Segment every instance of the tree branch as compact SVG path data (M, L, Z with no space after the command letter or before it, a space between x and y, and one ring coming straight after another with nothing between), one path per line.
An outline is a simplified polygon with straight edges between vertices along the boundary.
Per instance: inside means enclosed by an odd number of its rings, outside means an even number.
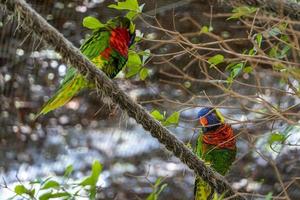
M36 36L50 45L68 62L91 81L95 83L97 90L109 97L125 111L131 117L144 127L144 129L150 132L152 136L159 140L160 143L164 144L166 148L170 151L198 175L211 185L217 192L221 194L225 193L225 197L231 197L231 199L242 200L244 198L236 193L222 176L215 172L202 161L197 158L190 150L167 129L160 124L157 120L153 119L149 113L141 106L128 97L124 92L120 90L118 86L101 71L97 69L93 63L92 63L75 47L60 33L27 4L24 0L0 0L0 2L7 11L17 16L21 21L20 23L36 34Z

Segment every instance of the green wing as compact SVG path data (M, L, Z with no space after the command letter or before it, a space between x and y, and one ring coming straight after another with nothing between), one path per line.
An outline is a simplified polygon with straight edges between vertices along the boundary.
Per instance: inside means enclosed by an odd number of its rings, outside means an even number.
M91 60L96 57L102 52L109 46L109 42L110 32L107 30L103 28L94 32L92 36L87 39L82 45L80 48L80 50L87 58Z
M42 114L45 114L57 108L62 106L68 102L75 95L82 89L88 86L88 83L82 75L78 74L76 69L72 67L69 67L65 76L57 91L52 98L49 99L44 105L41 110L36 117ZM97 31L93 32L92 36L89 37L80 48L81 52L89 59L92 60L100 55L109 45L109 38L110 34L109 31L103 28ZM98 61L98 68L102 68L99 63Z
M109 45L109 36L110 36L109 32L105 29L104 28L97 31L96 31L81 45L80 50L87 58L91 60L100 55L100 53L104 51ZM77 74L77 70L75 68L71 67L69 67L65 76L62 82L60 87L61 87L66 83L73 79L76 75ZM58 91L60 89L59 87Z
M212 146L210 146L206 153L203 155L203 159L209 162L210 163L212 168L222 175L225 175L229 170L231 166L235 159L236 155L236 150L224 149L214 149L214 147Z

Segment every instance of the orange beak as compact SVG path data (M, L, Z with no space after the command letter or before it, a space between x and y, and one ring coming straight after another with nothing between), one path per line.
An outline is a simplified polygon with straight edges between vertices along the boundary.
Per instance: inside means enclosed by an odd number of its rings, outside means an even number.
M201 125L204 126L208 125L208 121L206 117L201 117L200 120L199 120Z

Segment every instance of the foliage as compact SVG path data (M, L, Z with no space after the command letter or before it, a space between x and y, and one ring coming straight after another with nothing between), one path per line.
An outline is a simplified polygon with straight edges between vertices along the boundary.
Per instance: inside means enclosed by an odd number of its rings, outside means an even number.
M89 17L85 17L83 20L83 26L89 29L93 30L98 29L104 27L104 24L103 24L97 19L91 16L87 16Z
M91 174L80 181L79 180L69 181L69 178L73 171L73 166L71 165L67 166L64 173L63 177L49 177L44 180L40 179L33 181L28 184L20 184L15 186L14 191L15 195L9 199L11 200L20 198L29 199L36 199L41 200L58 199L66 199L87 198L91 200L96 199L97 191L97 183L100 175L102 171L102 164L97 160L93 162L92 166ZM152 191L145 200L157 200L162 191L167 187L167 184L163 184L163 177L158 177L154 184L151 183Z
M237 7L232 10L232 14L231 17L227 18L230 19L236 19L240 18L244 16L247 16L255 12L257 9L256 7L244 6L240 6L242 7Z
M149 75L149 70L145 67L144 66L147 59L150 55L150 51L149 50L145 50L145 51L136 52L134 51L130 51L128 55L128 60L126 66L125 72L126 74L126 78L129 78L134 76L138 74L141 80L145 80Z
M73 171L73 166L71 165L67 166L64 173L63 177L50 177L43 180L42 179L38 179L27 184L22 184L16 185L14 189L15 196L10 199L19 199L19 197L32 199L45 200L58 198L63 199L73 199L77 197L82 197L87 195L89 199L96 199L97 189L97 183L102 170L102 164L98 161L94 161L92 165L92 171L90 175L86 177L81 181L75 180L69 183L69 178Z
M119 10L127 10L129 11L126 15L127 18L131 19L135 19L137 15L141 13L143 9L144 5L143 3L140 7L137 0L126 0L122 2L117 2L117 6L116 4L112 4L107 7L112 8Z
M164 113L162 115L158 110L154 110L150 113L152 116L152 117L159 121L165 126L174 125L178 125L180 116L179 112L174 112L168 117L166 117L166 112L162 112Z

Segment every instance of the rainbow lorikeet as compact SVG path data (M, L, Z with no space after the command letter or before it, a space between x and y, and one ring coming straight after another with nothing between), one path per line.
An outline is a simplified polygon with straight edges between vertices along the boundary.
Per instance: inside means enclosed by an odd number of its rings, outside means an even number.
M214 108L207 107L201 109L198 113L199 124L200 123L202 127L202 132L198 137L195 151L197 156L203 160L209 165L216 171L222 175L225 175L228 171L236 157L236 142L233 130L230 125L225 123L222 115L218 110ZM207 183L199 177L196 177L195 184L194 192L195 196L195 200L199 200L218 199L218 195L211 188L208 183Z
M107 22L104 27L99 28L93 31L92 35L84 42L80 48L80 51L110 78L114 78L120 71L127 62L129 47L133 44L135 37L135 31L131 21L125 17L115 17ZM47 101L37 116L48 113L48 112L64 105L75 95L81 90L88 87L93 87L93 84L88 82L85 77L78 73L76 69L72 67L69 67L65 76L55 95Z

